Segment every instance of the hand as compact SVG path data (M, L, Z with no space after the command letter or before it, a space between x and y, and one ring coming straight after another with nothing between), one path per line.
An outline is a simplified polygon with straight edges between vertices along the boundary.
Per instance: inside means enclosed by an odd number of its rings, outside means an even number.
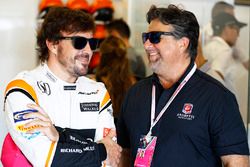
M106 158L107 165L111 165L113 167L117 167L119 163L121 155L122 149L114 140L111 140L116 137L116 134L115 130L111 129L108 135L100 141L100 142L104 144L107 152L107 160Z
M26 127L36 126L36 128L31 130L27 131L27 133L33 133L38 131L42 133L46 136L52 141L58 141L59 139L59 134L53 124L49 117L44 111L42 108L37 105L33 104L28 104L27 107L37 110L39 112L32 112L24 115L24 118L33 118L30 122L26 123L25 126Z

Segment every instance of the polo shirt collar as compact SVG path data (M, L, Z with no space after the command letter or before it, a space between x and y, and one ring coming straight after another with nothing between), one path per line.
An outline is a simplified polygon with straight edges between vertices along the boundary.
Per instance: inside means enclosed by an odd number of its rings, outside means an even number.
M171 88L174 86L175 87L177 87L183 80L188 74L191 70L194 65L194 60L191 60L190 64L189 65L184 73L181 77ZM162 86L157 75L158 74L153 73L152 78L152 83L156 85L157 86L163 87Z

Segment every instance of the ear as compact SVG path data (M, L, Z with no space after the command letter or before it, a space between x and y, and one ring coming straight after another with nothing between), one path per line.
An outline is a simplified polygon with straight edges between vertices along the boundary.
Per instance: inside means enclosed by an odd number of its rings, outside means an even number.
M46 39L46 44L48 48L49 52L51 52L56 55L57 54L57 50L58 44L57 44L53 41L54 42L47 40Z
M179 47L181 51L185 52L187 49L189 45L189 39L186 37L182 37L179 41Z

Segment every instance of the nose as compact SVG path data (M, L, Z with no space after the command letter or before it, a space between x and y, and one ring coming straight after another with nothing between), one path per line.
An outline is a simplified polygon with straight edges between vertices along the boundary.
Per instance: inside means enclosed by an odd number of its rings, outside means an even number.
M148 40L150 39L147 39L144 44L143 44L145 49L147 49L153 46L153 44Z
M87 43L85 47L83 49L87 51L93 52L90 46L90 44L88 40Z
M90 60L93 54L93 52L90 46L89 42L88 40L84 48L82 49L81 50L82 53L85 53L89 55L89 58Z

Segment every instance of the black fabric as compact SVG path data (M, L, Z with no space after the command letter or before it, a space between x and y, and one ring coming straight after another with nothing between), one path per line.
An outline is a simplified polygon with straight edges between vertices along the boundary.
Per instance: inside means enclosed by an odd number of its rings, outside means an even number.
M222 167L220 156L225 155L232 154L249 155L246 131L243 124L235 97L233 94L217 81L203 72L197 70L176 97L155 127L153 128L152 135L157 136L157 142L152 162L152 167L166 167L164 166L173 167ZM155 74L135 84L129 91L123 103L119 120L118 121L117 131L118 143L124 148L131 148L132 158L132 166L134 162L139 142L140 136L148 133L150 125L152 89L152 85L157 80ZM162 104L169 99L164 96L164 89L160 94L156 88L157 100L157 110L162 109ZM191 107L191 112L187 115L185 105ZM190 66L178 83L180 83L190 70Z
M91 129L89 130L83 129L85 130L75 130L73 129L56 127L56 128L59 133L59 139L53 161L51 166L72 166L72 164L74 164L73 166L80 166L97 167L101 166L101 162L106 159L107 155L107 153L104 144L100 143L93 142L93 137L95 132L96 131Z
M9 90L6 94L4 99L4 103L5 103L8 96L12 93L16 92L20 92L24 94L30 99L35 102L35 98L34 100L33 97L29 94L31 93L29 93L23 89L17 88L16 88Z

